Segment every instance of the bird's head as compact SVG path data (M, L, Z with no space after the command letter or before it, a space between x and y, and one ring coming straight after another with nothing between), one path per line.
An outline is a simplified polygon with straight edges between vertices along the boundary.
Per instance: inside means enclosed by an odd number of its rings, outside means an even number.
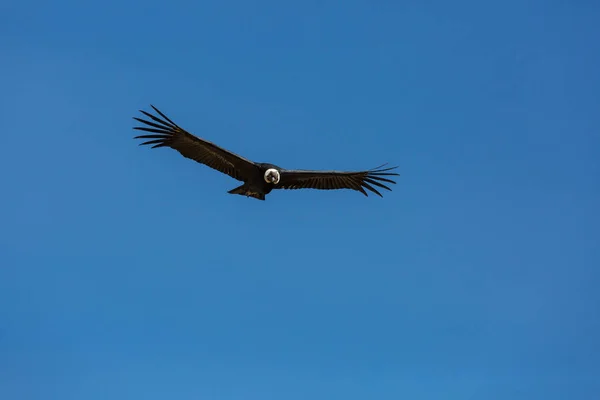
M275 184L279 183L280 179L280 174L278 170L273 168L269 168L271 169L267 169L264 175L264 178L267 183Z

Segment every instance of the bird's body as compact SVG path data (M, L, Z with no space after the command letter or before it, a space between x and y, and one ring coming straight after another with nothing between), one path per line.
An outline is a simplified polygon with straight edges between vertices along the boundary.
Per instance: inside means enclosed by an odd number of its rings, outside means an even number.
M262 200L265 200L265 196L273 190L275 186L272 182L269 182L262 178L269 169L274 169L281 172L281 168L272 164L264 163L257 163L260 173L251 177L249 180L242 185L227 192L233 194L237 194Z
M136 139L151 139L140 144L154 147L170 147L176 150L185 157L206 165L245 183L227 192L263 200L274 189L296 189L309 188L325 190L336 189L352 189L360 192L367 196L366 189L380 196L383 196L374 186L388 190L392 190L382 182L396 184L388 176L399 175L389 171L395 168L377 168L369 170L356 172L334 171L290 170L268 163L256 163L222 148L209 141L196 137L178 126L155 107L151 106L163 119L139 110L153 121L149 121L135 117L134 119L147 125L133 128L152 133L148 135L135 136Z

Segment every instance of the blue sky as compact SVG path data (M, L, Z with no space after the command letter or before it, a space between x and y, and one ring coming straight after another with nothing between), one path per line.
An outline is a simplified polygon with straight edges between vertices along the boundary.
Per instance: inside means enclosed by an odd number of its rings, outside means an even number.
M418 2L366 1L154 2L7 1L0 4L0 103L2 142L0 149L0 399L366 399L595 399L600 397L599 228L600 178L600 52L598 47L600 7L592 1ZM264 202L225 193L239 182L166 149L150 150L132 141L135 114L153 103L184 128L254 160L307 169L367 169L386 162L399 166L401 177L383 199L348 191L284 191L271 193Z

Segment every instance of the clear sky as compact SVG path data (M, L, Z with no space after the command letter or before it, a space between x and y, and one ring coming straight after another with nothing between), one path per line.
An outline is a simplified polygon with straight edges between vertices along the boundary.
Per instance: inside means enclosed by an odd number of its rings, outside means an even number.
M592 1L317 1L143 1L7 1L0 4L0 191L0 398L8 400L193 399L410 399L571 400L600 398L600 213L600 4ZM153 103L184 128L254 160L300 169L367 169L386 162L399 166L399 182L381 198L350 191L282 191L270 193L265 202L225 193L240 183L167 149L137 147L132 117Z

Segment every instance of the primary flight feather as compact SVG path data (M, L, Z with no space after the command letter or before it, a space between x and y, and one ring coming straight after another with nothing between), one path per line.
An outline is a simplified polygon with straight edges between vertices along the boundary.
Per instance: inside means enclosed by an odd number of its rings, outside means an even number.
M137 139L146 139L140 145L152 145L152 148L163 147L169 147L177 151L183 156L221 172L244 183L240 186L229 191L228 193L242 195L262 200L274 189L301 189L308 188L325 190L340 189L350 189L358 191L368 197L368 190L382 197L377 188L392 190L385 184L396 184L390 177L400 175L391 171L397 167L382 168L386 165L369 170L353 172L339 171L297 170L284 169L269 163L257 163L220 147L213 143L195 136L180 127L155 107L150 105L159 116L140 110L150 120L134 117L145 126L137 126L133 129L150 133L134 137Z

